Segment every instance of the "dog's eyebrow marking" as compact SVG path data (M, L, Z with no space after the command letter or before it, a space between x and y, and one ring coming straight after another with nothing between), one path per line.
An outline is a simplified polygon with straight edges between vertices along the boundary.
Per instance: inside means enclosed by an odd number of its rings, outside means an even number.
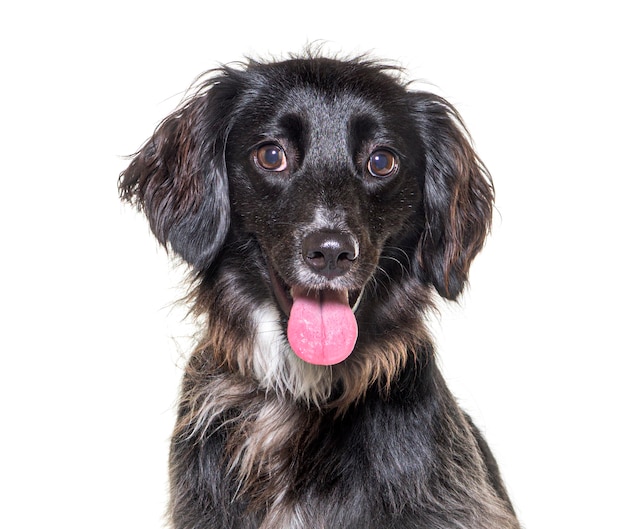
M361 114L351 117L349 124L349 129L352 136L360 143L363 141L370 139L375 135L375 131L379 128L379 124L369 115Z
M294 112L290 112L280 117L278 121L279 127L284 130L285 134L289 137L296 140L301 139L308 129L308 123L304 118L304 116Z

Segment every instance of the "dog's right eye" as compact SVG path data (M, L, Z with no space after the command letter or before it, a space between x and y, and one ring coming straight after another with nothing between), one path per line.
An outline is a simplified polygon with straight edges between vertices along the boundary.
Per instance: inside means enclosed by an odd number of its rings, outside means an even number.
M254 158L258 166L262 169L275 172L279 172L285 170L287 167L287 159L284 150L279 145L273 144L266 144L261 146L256 150Z

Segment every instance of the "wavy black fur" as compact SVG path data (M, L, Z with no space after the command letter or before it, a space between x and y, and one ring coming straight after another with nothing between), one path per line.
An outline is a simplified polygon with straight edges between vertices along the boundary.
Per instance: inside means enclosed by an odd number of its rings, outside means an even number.
M493 193L490 176L474 152L459 115L447 101L428 92L411 91L398 70L364 58L343 60L311 54L282 61L249 63L213 71L178 111L167 117L120 177L121 196L143 209L158 240L189 263L194 273L193 307L205 331L186 368L171 452L171 523L176 529L433 528L511 529L519 527L487 443L451 396L437 368L432 341L423 321L435 294L456 300L466 283L470 262L481 248L491 223ZM294 355L285 338L290 287L346 292L355 308L360 335L352 355L333 367L308 365ZM312 233L350 247L330 263L302 250ZM371 171L371 154L382 149L393 169L386 175ZM287 161L283 167L263 159L259 146L275 145Z

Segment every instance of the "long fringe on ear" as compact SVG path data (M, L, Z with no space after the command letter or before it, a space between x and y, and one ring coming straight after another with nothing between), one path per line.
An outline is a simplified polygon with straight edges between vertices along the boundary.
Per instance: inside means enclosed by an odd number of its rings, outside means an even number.
M221 247L229 229L230 207L228 197L228 186L224 154L234 101L238 92L237 84L224 68L221 74L203 83L195 94L182 106L163 121L152 136L134 157L128 168L120 175L119 188L121 198L134 204L146 214L155 235L161 244L172 249L199 270L209 265Z
M413 112L420 132L424 154L424 208L426 219L425 229L420 241L417 254L418 265L442 296L449 299L456 299L466 283L471 262L481 249L491 226L494 192L490 174L472 147L467 131L457 111L444 99L433 94L418 92L413 95Z

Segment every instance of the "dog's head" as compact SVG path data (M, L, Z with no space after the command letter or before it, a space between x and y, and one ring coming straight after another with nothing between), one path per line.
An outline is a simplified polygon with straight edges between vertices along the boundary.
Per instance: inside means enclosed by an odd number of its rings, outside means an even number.
M333 364L342 361L352 350L357 335L354 310L371 311L375 300L367 298L367 286L375 284L388 291L403 278L411 277L416 285L433 285L442 297L456 299L466 283L470 263L481 247L490 226L493 196L490 177L473 150L459 116L450 104L434 94L410 91L394 69L363 59L345 61L316 57L265 63L251 61L242 68L223 67L201 86L197 93L163 122L120 177L121 196L134 201L144 210L159 241L180 255L201 274L211 274L227 248L253 240L264 259L267 273L259 277L289 320L288 334L293 350L310 363Z

